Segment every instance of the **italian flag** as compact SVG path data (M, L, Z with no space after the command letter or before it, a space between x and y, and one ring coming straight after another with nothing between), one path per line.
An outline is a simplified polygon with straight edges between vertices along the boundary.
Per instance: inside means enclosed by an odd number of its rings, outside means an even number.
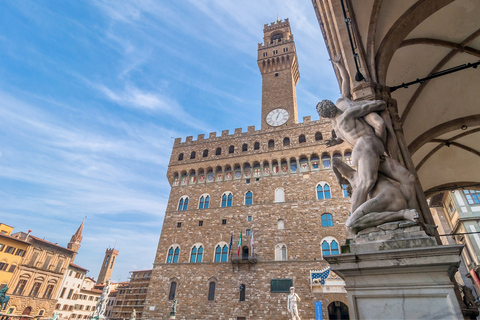
M238 251L237 256L241 256L240 255L242 244L242 233L241 231L240 237L238 243Z

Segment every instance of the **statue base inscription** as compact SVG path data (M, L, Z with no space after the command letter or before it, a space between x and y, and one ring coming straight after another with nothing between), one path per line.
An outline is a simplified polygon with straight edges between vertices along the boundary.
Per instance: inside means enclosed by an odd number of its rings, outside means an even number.
M325 257L334 272L345 280L351 319L459 319L463 317L457 298L452 280L460 262L460 255L463 245L437 245L435 239L427 235L415 222L394 222L363 230L346 247L342 247L342 254Z

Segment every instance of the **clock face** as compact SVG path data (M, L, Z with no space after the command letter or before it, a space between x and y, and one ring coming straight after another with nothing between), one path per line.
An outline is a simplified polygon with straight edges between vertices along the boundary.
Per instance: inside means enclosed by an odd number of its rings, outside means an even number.
M277 108L268 113L266 117L266 122L271 126L279 126L283 124L288 120L289 116L288 111L284 109L280 108Z

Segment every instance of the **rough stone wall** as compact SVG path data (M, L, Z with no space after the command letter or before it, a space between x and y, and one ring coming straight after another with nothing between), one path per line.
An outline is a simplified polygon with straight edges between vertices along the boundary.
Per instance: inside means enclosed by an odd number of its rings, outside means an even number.
M300 158L304 156L309 160L316 154L319 158L325 152L332 156L335 151L342 155L351 149L345 144L328 149L320 143L331 137L331 127L328 122L318 121L311 122L307 117L303 123L289 127L243 133L237 130L231 137L224 131L221 136L193 141L189 137L185 143L176 140L167 174L172 186L142 319L166 319L174 302L168 299L171 281L177 282L177 319L235 319L240 316L249 319L287 319L286 304L287 293L270 293L270 279L291 279L302 301L299 308L302 319L315 319L314 301L322 301L324 318L328 318L327 305L335 300L347 304L346 293L319 293L310 286L310 270L320 270L328 265L322 258L321 242L326 237L333 237L342 245L348 235L344 223L349 214L350 200L345 197L330 168L321 168L316 171L300 172L299 168L294 172L275 175L263 175L263 164L270 165L275 161L295 159L298 167ZM262 165L261 177L242 178L237 180L174 185L174 178L183 174L219 167L223 170L247 163L252 167L257 162ZM243 232L243 245L250 247L251 236L246 236L247 228L254 233L254 254L258 261L249 267L245 264L236 265L229 262L214 262L216 245L223 242L228 244L233 233L232 257L236 257L239 234ZM331 199L317 200L316 187L319 182L327 182L331 189ZM194 244L202 244L204 251L202 263L189 263L191 250ZM167 252L174 243L181 248L178 263L167 264ZM275 261L275 248L276 244L285 244L287 248L287 261ZM221 197L224 192L233 192L233 202L231 207L221 207ZM321 213L332 213L334 226L322 228ZM199 200L202 194L210 194L210 208L198 210ZM208 287L211 280L216 283L215 301L208 301ZM178 202L182 196L189 196L188 210L178 211ZM276 188L284 188L285 201L278 203L274 201ZM246 284L246 301L239 301L239 284ZM253 192L253 205L244 205L246 191ZM315 132L322 132L323 141L315 141ZM306 135L306 143L299 143L298 138L300 134ZM290 146L283 146L284 137L290 137ZM235 145L235 152L229 155L228 150L229 145ZM222 154L216 157L215 152L216 147L222 147ZM190 151L197 151L196 159L189 159ZM275 140L275 148L268 148L269 139ZM260 141L260 150L253 150L253 144ZM284 228L279 230L278 219L284 220ZM208 157L202 158L203 149L209 149ZM178 153L184 153L184 160L178 161ZM241 146L248 143L248 150L243 152Z
M230 262L193 264L185 263L156 265L149 292L146 309L153 305L156 309L152 311L145 310L142 319L167 319L174 301L168 299L171 281L177 281L177 288L176 292L177 306L176 319L237 319L237 317L246 317L246 319L259 319L272 320L289 319L287 308L287 299L288 293L271 293L270 279L292 279L297 293L302 300L299 304L299 313L302 320L315 319L314 301L323 301L323 319L328 319L327 305L334 301L340 301L347 304L346 294L336 293L317 293L312 291L309 282L309 271L327 263L323 261L308 261L296 260L294 261L260 262L250 267L247 265L233 266ZM209 282L216 282L215 297L213 301L208 300ZM245 284L245 301L239 301L241 284ZM155 296L164 298L151 300Z

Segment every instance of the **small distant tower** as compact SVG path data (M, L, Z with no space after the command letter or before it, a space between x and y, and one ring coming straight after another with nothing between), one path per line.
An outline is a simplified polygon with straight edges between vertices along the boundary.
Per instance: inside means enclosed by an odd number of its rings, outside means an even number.
M81 242L83 238L82 234L83 230L84 223L85 219L84 219L79 227L75 233L72 237L70 241L67 246L67 248L75 252L72 258L71 262L73 263L76 255L81 246Z
M116 260L117 255L118 257L119 251L113 248L108 248L105 253L105 257L102 264L97 281L97 285L98 284L106 283L107 280L110 280Z
M282 20L278 20L270 24L265 24L263 29L264 35L264 43L259 43L258 48L258 56L257 63L262 76L262 116L261 129L289 126L298 123L296 92L296 85L300 78L297 58L294 40L291 31L288 19Z

